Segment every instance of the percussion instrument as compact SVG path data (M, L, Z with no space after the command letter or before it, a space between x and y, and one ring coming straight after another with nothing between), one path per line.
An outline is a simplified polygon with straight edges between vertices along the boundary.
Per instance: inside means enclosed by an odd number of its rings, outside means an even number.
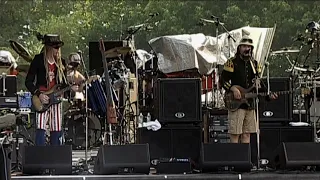
M86 129L85 122L86 124L85 116L78 111L71 115L69 110L64 116L65 122L64 130L65 132L65 144L74 146L73 147L73 149L85 149L85 145ZM100 146L98 145L100 139L101 139L102 132L102 127L98 117L93 113L91 111L88 115L88 147Z
M19 92L18 95L19 108L31 108L32 106L32 96L30 92Z
M106 116L107 104L106 99L105 86L105 82L102 78L98 77L99 78L93 78L93 79L89 85L87 86L88 106L92 111L94 113L99 116L103 116L102 117ZM118 102L118 99L115 91L112 88L112 91L113 97L116 102Z

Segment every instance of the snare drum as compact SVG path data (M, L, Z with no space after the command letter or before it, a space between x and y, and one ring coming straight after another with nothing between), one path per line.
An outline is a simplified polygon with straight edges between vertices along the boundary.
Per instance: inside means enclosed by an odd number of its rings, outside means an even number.
M19 93L18 98L19 106L20 110L22 108L31 108L32 106L32 96L30 92L19 92L18 95Z

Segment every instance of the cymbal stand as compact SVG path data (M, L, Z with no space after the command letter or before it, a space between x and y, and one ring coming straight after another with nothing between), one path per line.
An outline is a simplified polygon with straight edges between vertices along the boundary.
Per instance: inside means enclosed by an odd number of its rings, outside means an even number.
M83 166L85 174L89 172L88 161L88 90L89 86L87 81L85 83L85 113L83 113L83 114L85 118L85 162ZM79 53L82 65L86 80L87 80L88 80L89 77L88 74L83 58L82 53ZM83 110L82 112L84 112Z

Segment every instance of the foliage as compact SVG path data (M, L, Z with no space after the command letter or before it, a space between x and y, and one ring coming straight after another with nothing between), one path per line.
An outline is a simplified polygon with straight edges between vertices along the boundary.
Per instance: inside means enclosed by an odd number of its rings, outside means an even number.
M152 38L165 35L203 33L207 35L215 36L215 27L210 25L201 27L196 25L200 18L204 18L209 19L211 15L218 16L225 25L230 30L242 27L247 25L259 27L273 27L274 23L278 24L272 47L273 50L278 50L284 47L289 47L298 48L299 43L292 44L292 39L299 33L304 33L305 26L310 21L319 19L320 2L316 1L298 1L274 0L268 1L260 0L230 1L232 0L190 1L184 1L178 0L172 1L160 0L107 0L103 1L87 0L76 1L72 0L57 1L47 0L32 0L28 1L16 0L0 0L0 20L1 24L0 39L0 47L9 47L8 40L12 39L21 43L34 55L38 53L42 46L35 36L34 32L47 33L56 33L60 34L65 42L63 49L63 54L66 58L69 53L77 51L79 49L83 51L85 60L88 61L88 42L95 41L102 37L106 40L119 40L121 35L122 39L127 35L126 31L127 27L143 23L150 17L149 14L156 12L160 14L152 19L150 25L154 29L150 31L142 30L135 34L135 43L137 48L149 50L147 42ZM288 61L283 57L274 57L269 59L270 63L270 72L271 76L285 76L284 70L288 68ZM309 50L306 45L304 52Z

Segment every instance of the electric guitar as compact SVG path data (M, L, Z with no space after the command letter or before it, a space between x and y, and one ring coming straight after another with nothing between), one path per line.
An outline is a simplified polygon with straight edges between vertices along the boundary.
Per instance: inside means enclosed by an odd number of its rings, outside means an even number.
M236 88L240 91L241 95L241 98L239 99L235 99L234 96L233 92L231 91L228 93L226 93L224 98L225 108L230 111L235 111L240 108L241 105L244 104L249 104L248 99L257 98L255 97L262 96L268 96L268 93L264 92L258 93L250 92L256 87L252 86L252 87L247 89L243 88L240 86L236 86ZM280 91L276 92L271 92L279 95L280 95L292 93L292 91Z
M49 90L41 93L47 95L49 98L49 103L46 104L42 103L38 95L33 95L32 99L32 103L34 108L36 112L40 112L38 113L44 112L49 109L52 105L61 103L62 101L62 96L64 92L71 90L72 86L70 86L60 89L61 85L56 85ZM86 81L82 82L80 83L82 84Z

